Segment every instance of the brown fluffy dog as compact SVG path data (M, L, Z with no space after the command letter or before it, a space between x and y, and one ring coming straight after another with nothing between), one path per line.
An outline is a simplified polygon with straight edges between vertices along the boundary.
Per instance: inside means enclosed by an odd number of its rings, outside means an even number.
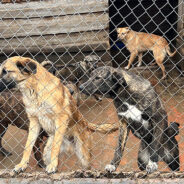
M37 62L29 58L16 56L8 59L1 65L0 73L3 80L8 81L12 80L18 85L16 85L23 95L23 100L30 123L29 128L29 132L22 160L19 164L15 166L14 171L19 172L23 171L27 168L32 149L42 127L46 131L49 136L44 152L44 160L47 166L46 169L47 173L52 173L57 170L58 162L58 157L60 152L60 148L70 151L70 147L74 146L78 157L84 167L89 168L90 154L90 131L97 131L105 133L118 129L110 124L96 125L85 121L77 108L75 101L66 87L61 83L59 79L50 73L42 66Z
M125 28L117 28L118 38L120 38L126 46L127 48L130 52L131 53L130 58L128 64L125 68L125 69L129 69L136 56L138 55L138 66L141 66L142 62L142 52L149 50L153 51L153 54L156 62L161 69L163 73L163 75L162 79L165 79L166 75L165 72L165 68L163 64L164 59L167 53L171 57L175 55L176 51L172 53L171 54L170 48L166 39L160 36L153 34L149 34L141 32L136 32L127 27L123 27Z

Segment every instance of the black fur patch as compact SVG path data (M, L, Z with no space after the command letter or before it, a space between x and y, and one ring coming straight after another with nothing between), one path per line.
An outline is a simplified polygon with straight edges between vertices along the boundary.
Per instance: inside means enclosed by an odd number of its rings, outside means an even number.
M145 113L144 113L140 116L142 116L142 119L147 121L148 119L149 121L149 116Z
M3 79L1 80L0 81L0 92L5 91L3 90L15 88L16 84L17 83L12 80L8 82Z
M168 127L168 136L173 137L179 134L179 123L173 122L172 121Z
M126 87L127 85L127 84L123 76L121 76L123 75L117 72L115 72L111 75L113 76L113 81L121 86L122 86ZM110 74L109 73L109 75L110 75Z

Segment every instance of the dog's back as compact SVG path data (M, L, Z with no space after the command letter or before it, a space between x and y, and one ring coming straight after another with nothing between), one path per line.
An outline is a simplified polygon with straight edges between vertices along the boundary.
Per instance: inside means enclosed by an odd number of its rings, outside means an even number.
M137 49L137 51L141 52L145 51L150 50L152 51L158 47L160 47L161 51L163 48L165 51L165 47L168 46L168 43L165 38L162 37L158 35L145 33L143 32L138 32L131 30L130 31L128 34L127 32L128 36L127 43L129 44L127 45L130 50Z

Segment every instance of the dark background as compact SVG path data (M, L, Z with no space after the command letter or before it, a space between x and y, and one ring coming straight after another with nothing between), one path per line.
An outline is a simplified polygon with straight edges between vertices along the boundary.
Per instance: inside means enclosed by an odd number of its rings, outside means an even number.
M155 1L149 0L109 0L109 13L110 21L109 25L110 29L110 43L111 47L110 51L113 59L113 66L116 67L122 64L126 64L125 60L129 57L129 52L125 49L121 49L125 47L122 42L117 40L117 36L116 29L118 27L129 27L134 30L142 32L153 33L164 37L175 46L175 39L177 35L177 22L178 18L177 13L178 0L153 0ZM152 56L148 56L148 62L150 62Z

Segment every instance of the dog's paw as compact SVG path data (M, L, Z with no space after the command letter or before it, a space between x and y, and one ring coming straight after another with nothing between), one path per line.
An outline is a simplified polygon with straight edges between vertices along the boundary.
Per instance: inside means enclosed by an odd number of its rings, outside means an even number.
M99 102L101 102L103 98L102 97L98 97L96 100Z
M46 171L48 174L52 174L56 172L57 171L57 167L52 164L50 164L46 167Z
M158 164L156 162L152 162L151 159L146 167L146 170L148 174L152 173L156 171L157 171L158 167Z
M137 66L138 67L142 66L142 63L138 63Z
M161 80L165 80L166 79L166 75L163 75L162 79L161 77Z
M109 164L105 166L105 169L106 171L111 173L115 171L116 169L117 168L113 165Z
M14 169L13 168L13 172L17 173L17 174L26 170L27 166L27 164L23 164L21 163L17 165L16 165Z
M131 67L128 66L126 66L125 69L127 70Z

